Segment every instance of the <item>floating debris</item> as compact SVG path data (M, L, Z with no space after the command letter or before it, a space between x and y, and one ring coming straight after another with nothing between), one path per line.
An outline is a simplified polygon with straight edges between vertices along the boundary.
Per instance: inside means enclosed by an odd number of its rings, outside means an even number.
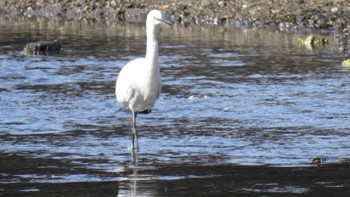
M63 49L62 46L59 42L55 40L56 41L43 41L33 42L26 44L23 50L24 53L27 54L36 54L34 55L42 54L46 54L59 53L64 50Z

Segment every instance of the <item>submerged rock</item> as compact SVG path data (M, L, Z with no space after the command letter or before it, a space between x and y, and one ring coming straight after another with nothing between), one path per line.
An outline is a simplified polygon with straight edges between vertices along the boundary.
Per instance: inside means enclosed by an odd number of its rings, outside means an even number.
M342 66L346 67L350 67L350 59L346 59L342 61Z
M59 42L55 40L56 41L43 41L33 42L26 44L23 50L24 53L27 54L36 54L34 55L41 54L50 54L59 53L63 50L62 46Z
M312 164L322 164L327 160L324 158L313 158L312 160Z
M308 49L312 50L316 47L314 46L322 47L326 46L328 44L328 40L327 39L323 37L319 37L317 38L313 35L311 34L303 40L302 38L298 38L297 43L298 41L298 45L302 47L306 47Z

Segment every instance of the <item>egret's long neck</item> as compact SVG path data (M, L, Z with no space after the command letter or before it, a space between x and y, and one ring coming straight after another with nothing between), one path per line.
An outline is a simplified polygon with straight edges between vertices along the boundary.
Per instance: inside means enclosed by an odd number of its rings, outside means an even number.
M158 67L158 43L156 35L157 31L157 26L152 23L147 23L146 26L147 40L146 59L152 63L150 65Z

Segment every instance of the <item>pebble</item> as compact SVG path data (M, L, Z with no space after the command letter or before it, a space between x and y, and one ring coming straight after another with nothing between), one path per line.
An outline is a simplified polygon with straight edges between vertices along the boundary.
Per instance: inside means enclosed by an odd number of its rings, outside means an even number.
M201 3L201 7L203 8L212 6L212 1L210 0L202 0Z
M332 7L330 11L334 13L338 11L338 8L336 7Z
M110 1L110 6L112 7L116 7L116 5L117 5L115 1L113 0L114 1Z

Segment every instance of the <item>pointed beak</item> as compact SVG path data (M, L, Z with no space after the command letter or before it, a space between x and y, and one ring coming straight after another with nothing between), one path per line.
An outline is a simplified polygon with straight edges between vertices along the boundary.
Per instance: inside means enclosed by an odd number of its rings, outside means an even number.
M173 22L169 21L171 20L163 19L156 19L159 21L168 25L173 25Z

